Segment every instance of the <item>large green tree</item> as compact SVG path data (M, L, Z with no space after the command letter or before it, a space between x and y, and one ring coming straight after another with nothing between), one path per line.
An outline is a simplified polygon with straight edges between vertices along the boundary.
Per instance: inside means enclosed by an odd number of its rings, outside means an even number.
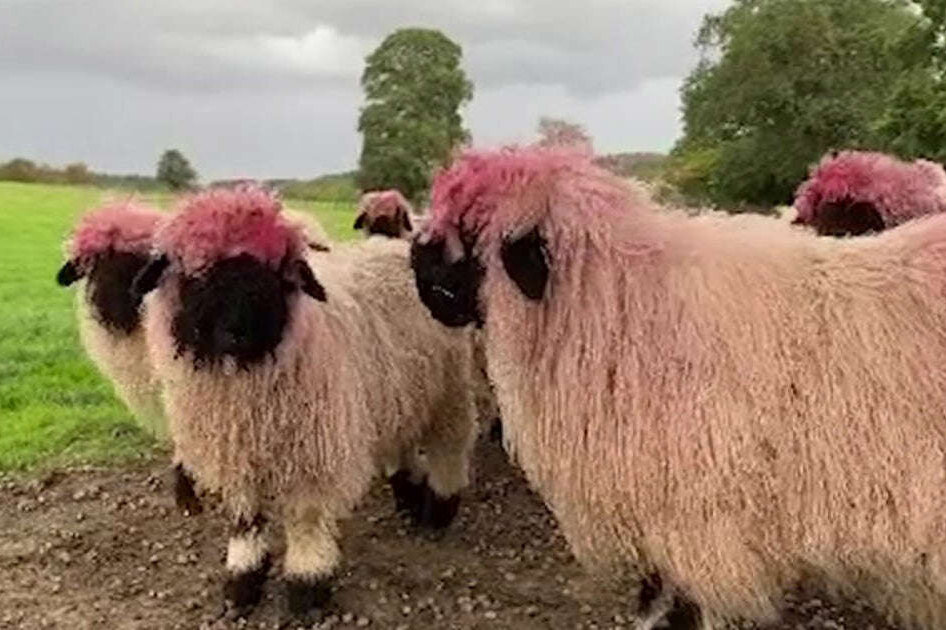
M189 162L178 149L169 149L162 154L157 167L156 179L164 183L173 190L181 190L193 187L196 182L197 174Z
M887 110L892 86L909 77L912 82L919 74L916 49L923 30L923 18L907 0L736 0L727 11L706 16L695 41L703 57L682 87L684 135L675 148L669 177L702 199L725 204L740 202L763 205L787 202L811 163L830 148L884 148L884 139L876 131Z
M472 98L473 87L461 67L462 49L438 30L408 28L392 32L368 58L361 82L367 100L359 116L358 130L364 135L357 182L363 190L395 188L415 201L427 190L432 172L449 160L453 150L470 138L463 126L460 108Z

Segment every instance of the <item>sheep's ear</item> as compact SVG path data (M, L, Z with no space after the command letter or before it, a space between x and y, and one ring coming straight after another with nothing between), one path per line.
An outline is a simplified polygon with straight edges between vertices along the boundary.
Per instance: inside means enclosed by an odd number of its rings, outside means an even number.
M412 233L413 229L412 224L409 217L409 214L403 207L400 211L401 215L402 223L405 230Z
M548 281L549 271L548 258L545 246L545 241L538 232L538 227L514 241L505 240L501 247L501 258L506 272L527 298L536 301L541 299Z
M65 287L69 286L84 276L84 273L81 271L73 260L69 260L61 267L56 276L56 280L59 285Z
M291 263L290 272L293 277L293 281L299 289L311 297L322 302L327 302L327 296L324 288L316 279L311 269L305 261L301 260L295 260Z
M133 280L131 290L133 295L138 296L143 296L152 291L157 287L164 272L171 263L166 255L161 255L160 257L152 259L145 267L140 270Z
M352 229L359 230L363 228L366 217L366 213L362 212L357 216Z

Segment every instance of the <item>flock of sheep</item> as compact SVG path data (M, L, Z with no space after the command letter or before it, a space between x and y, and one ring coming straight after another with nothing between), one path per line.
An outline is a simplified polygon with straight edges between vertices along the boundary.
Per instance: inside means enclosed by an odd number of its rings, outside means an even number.
M59 284L83 282L76 302L84 348L142 424L173 443L176 503L187 512L200 510L197 488L220 495L232 520L224 598L242 614L258 603L270 561L266 533L269 520L281 522L287 541L283 570L287 611L304 622L314 619L327 602L339 560L338 524L364 496L375 474L387 475L398 507L423 527L449 526L469 479L470 455L480 421L502 416L504 447L551 509L578 561L600 576L638 578L638 627L710 628L731 619L774 620L787 590L805 578L842 593L857 593L905 626L930 630L946 627L946 280L946 171L931 162L904 163L880 154L848 152L827 156L797 192L795 224L764 217L693 216L659 205L641 189L595 166L587 154L533 147L463 154L435 177L429 210L419 216L396 190L365 194L354 225L368 237L348 246L331 243L314 220L283 208L277 196L255 186L210 190L187 196L170 215L129 202L108 205L83 216L68 241Z

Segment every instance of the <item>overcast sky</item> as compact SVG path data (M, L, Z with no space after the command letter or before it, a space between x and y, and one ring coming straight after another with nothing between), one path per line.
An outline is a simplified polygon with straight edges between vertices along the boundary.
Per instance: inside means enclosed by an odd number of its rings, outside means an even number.
M539 115L549 115L581 122L591 131L597 151L668 150L679 131L678 87L696 59L691 40L703 14L727 5L724 0L0 0L0 159L22 156L59 165L78 159L101 171L151 173L163 149L180 147L206 180L225 177L303 177L355 167L361 145L355 126L362 97L358 82L365 55L398 26L438 27L463 47L465 69L475 85L475 95L464 116L477 145L532 139Z

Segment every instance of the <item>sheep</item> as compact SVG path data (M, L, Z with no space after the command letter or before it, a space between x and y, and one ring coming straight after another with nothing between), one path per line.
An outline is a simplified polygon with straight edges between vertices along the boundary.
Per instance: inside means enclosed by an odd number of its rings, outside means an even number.
M793 223L813 227L819 235L844 236L879 232L914 218L946 210L946 172L939 164L921 159L909 164L891 156L876 152L844 151L826 155L797 190L794 206L797 212Z
M411 219L414 211L411 205L398 190L393 189L381 191L374 191L363 194L359 202L357 215L353 226L354 230L363 230L366 235L377 234L393 238L409 239L413 231L413 227Z
M84 214L64 246L67 259L56 275L58 284L65 287L84 279L83 285L77 294L76 307L80 339L88 355L102 374L111 382L116 393L144 429L158 440L167 440L167 425L160 398L160 389L148 362L140 315L140 299L130 293L130 288L135 275L148 263L153 235L163 217L162 213L133 201L120 201L106 204ZM175 502L186 515L200 513L201 506L194 489L192 478L180 463L175 461L172 467Z
M417 291L432 314L447 326L483 325L488 366L503 416L506 448L551 508L578 561L599 574L657 578L642 589L642 600L657 598L645 628L667 609L675 628L690 628L736 618L774 620L786 589L810 576L829 588L862 595L909 628L946 628L946 425L946 299L946 215L933 215L868 238L822 239L760 221L729 224L665 212L580 156L512 148L495 152L467 152L434 179L430 223L414 240L411 253Z
M475 420L470 389L471 335L446 330L430 317L414 292L407 240L371 239L317 255L305 251L301 231L283 216L278 198L256 187L203 192L184 201L177 215L156 234L154 260L137 277L134 290L146 295L145 325L149 355L161 381L177 453L201 486L220 493L234 525L228 547L224 599L238 611L249 611L258 601L270 561L263 529L275 513L282 517L287 543L283 574L286 607L292 616L307 620L326 604L339 556L337 523L363 498L376 471L397 461L404 470L391 479L399 504L410 503L417 524L445 528L457 513L460 492L468 483Z
M362 195L358 208L358 213L353 226L354 230L362 230L368 238L375 236L410 240L414 230L423 226L427 216L416 216L413 208L398 190L390 190L369 192ZM498 406L487 375L485 357L481 343L474 343L474 371L475 377L474 397L478 415L489 427L489 434L494 441L501 441L502 429Z

